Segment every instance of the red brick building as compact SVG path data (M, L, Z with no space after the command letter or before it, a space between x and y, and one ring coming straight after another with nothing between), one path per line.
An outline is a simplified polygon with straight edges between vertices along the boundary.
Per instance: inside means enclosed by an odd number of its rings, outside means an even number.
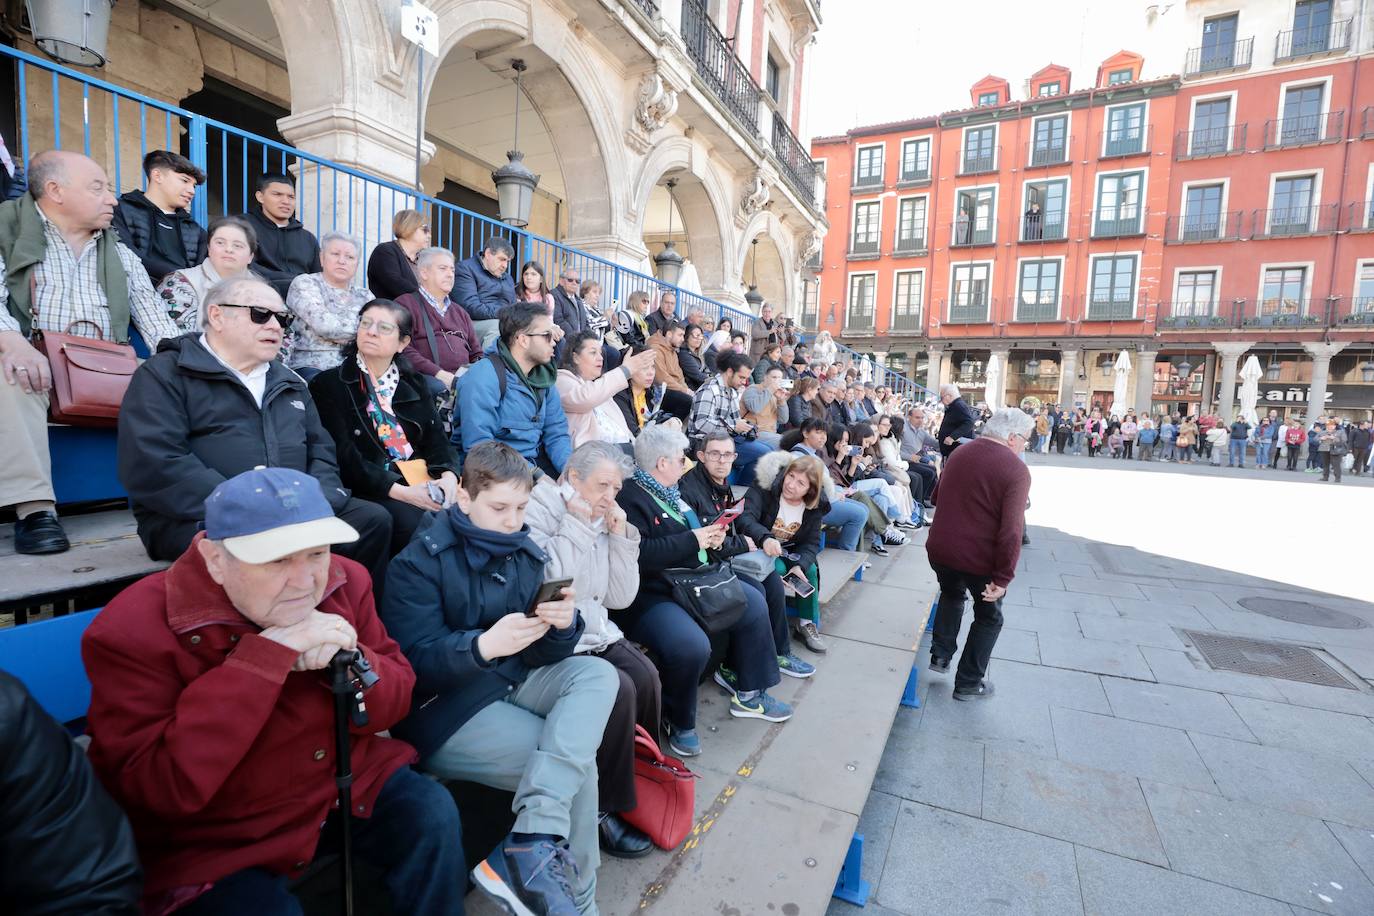
M1133 365L1128 404L1195 411L1218 400L1226 413L1239 358L1253 351L1266 371L1261 395L1300 414L1331 355L1333 405L1354 416L1374 406L1374 361L1374 321L1374 235L1361 234L1370 228L1374 148L1374 101L1374 60L1352 55L1337 20L1306 27L1295 46L1271 34L1275 58L1262 71L1252 67L1232 20L1218 38L1206 12L1225 5L1207 0L1186 5L1203 47L1179 52L1183 75L1142 81L1143 58L1124 50L1103 61L1090 88L1072 90L1070 71L1052 63L1028 78L1017 100L1007 80L989 75L969 88L971 108L814 139L812 156L825 165L829 230L817 270L814 326L935 386L953 380L977 399L987 399L986 368L995 355L1003 384L992 399L1110 405L1117 355L1124 349Z

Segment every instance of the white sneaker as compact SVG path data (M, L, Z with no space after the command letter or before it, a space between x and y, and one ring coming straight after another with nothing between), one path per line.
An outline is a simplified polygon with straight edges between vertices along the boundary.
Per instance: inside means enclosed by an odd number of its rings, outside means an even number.
M889 525L883 534L883 540L886 545L895 546L901 546L907 544L908 540L907 536L893 525Z

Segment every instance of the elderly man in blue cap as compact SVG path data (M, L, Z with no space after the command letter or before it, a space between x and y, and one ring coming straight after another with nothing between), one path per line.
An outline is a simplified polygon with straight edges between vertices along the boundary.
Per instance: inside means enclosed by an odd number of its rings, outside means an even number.
M90 759L106 787L129 815L146 873L144 912L185 916L300 914L301 910L287 886L318 855L339 847L340 829L336 804L334 699L327 669L339 650L357 650L380 679L365 693L369 724L351 728L353 849L383 871L397 912L434 915L462 913L464 864L458 814L448 791L409 768L416 756L410 744L377 734L399 722L409 709L415 674L376 616L369 577L359 563L330 553L330 545L355 541L358 532L337 517L313 476L283 468L256 468L221 482L205 501L205 528L170 568L141 580L113 599L86 630L81 650L93 688L89 711Z

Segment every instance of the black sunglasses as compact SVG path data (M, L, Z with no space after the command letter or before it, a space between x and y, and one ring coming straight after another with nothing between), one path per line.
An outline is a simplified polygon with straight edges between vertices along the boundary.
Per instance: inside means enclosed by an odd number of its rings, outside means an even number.
M254 324L265 325L270 320L275 318L283 332L288 331L295 320L295 316L290 311L277 311L266 307L227 303L219 303L220 307L243 308L248 310L250 319Z

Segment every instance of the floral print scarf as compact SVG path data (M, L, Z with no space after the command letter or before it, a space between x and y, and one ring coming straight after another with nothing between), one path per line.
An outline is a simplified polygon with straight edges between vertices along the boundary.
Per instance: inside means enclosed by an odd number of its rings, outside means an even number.
M408 440L401 424L392 411L392 401L399 382L399 371L394 362L379 380L373 378L363 358L359 355L356 360L361 373L361 384L368 398L367 413L374 426L378 437L393 460L410 460L415 451Z

